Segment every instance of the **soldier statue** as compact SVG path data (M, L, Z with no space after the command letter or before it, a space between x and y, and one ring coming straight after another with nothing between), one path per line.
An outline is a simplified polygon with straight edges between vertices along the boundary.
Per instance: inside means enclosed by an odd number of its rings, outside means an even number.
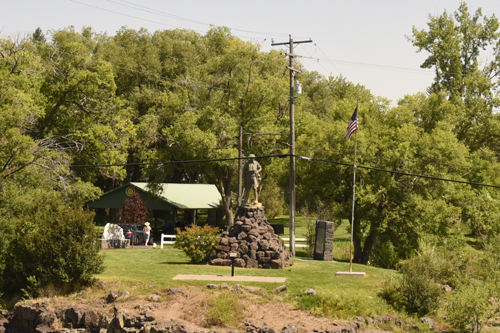
M243 204L249 204L248 200L250 193L252 187L253 189L255 198L252 204L258 204L259 185L259 181L261 180L260 172L262 169L261 165L256 161L254 160L255 156L254 154L248 154L249 162L245 163L243 171L244 181Z

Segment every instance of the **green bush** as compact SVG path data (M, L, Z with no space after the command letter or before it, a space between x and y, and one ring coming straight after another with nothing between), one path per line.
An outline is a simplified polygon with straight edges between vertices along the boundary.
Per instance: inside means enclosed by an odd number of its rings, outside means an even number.
M414 265L426 264L422 261L418 260L408 262L403 269L403 274L400 287L401 297L401 303L407 312L417 314L421 316L434 313L439 308L442 292L442 287L434 281L432 277L425 274L419 274L415 272Z
M399 278L393 277L383 283L381 291L379 295L383 298L397 310L404 310L409 313L422 316L433 313L439 308L442 292L442 286L434 279L440 275L436 270L434 257L427 254L422 255L418 255L402 262L399 267L401 274Z
M12 217L10 217L8 211L2 208L0 210L0 228L1 232L0 243L0 277L1 277L5 268L5 260L8 249L9 244L14 236L14 227L12 221Z
M175 245L173 246L181 250L190 258L192 263L199 263L205 260L212 251L216 248L219 243L218 228L215 228L208 225L201 227L194 225L190 227L187 227L185 231L181 231L179 228L176 229L177 233Z
M380 267L392 269L396 268L396 267L400 260L399 256L396 252L396 250L393 244L390 240L383 240L376 248L370 259L371 264L377 267Z
M308 217L306 217L306 236L305 234L307 248L306 249L306 253L307 257L311 257L311 259L314 255L314 250L316 234L316 222L312 219Z
M99 251L98 237L93 222L93 213L79 208L68 206L62 203L57 195L50 194L35 199L34 210L29 209L12 221L15 225L15 233L8 245L5 256L5 268L0 278L0 288L8 294L22 294L26 297L37 297L41 289L51 290L62 293L69 292L93 282L93 275L104 271L103 258Z
M403 261L398 265L398 269L401 273L400 277L391 279L383 284L380 296L398 310L405 310L409 313L421 315L421 316L433 313L439 309L444 293L442 285L447 284L454 288L461 285L478 276L477 271L471 261L472 256L465 239L461 236L447 238L440 246L434 246L422 241L420 247L420 253L409 259Z
M489 320L498 316L500 312L498 302L498 298L493 298L498 295L498 291L493 284L487 283L485 281L473 280L468 283L463 285L460 289L448 295L447 317L451 325L456 332L467 333L467 332L480 333Z
M454 286L455 290L453 293L448 293L446 299L448 304L446 310L448 320L455 331L460 332L468 332L477 333L481 332L490 319L500 316L500 255L498 249L499 243L499 239L495 237L491 237L485 245L484 252L479 256L470 254L465 261L468 265L461 270L463 275Z
M382 287L379 295L382 299L386 300L388 304L391 304L394 308L399 309L403 308L402 302L401 287L401 275L392 274L388 279L382 280Z

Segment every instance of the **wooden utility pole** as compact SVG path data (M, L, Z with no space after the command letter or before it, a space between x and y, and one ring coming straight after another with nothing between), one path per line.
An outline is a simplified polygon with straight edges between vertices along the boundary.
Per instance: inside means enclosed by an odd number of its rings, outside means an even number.
M242 204L242 156L242 150L243 130L243 125L240 125L239 130L239 141L238 148L239 152L238 169L238 206L239 208Z
M289 202L290 210L289 233L290 241L289 239L291 255L295 256L295 202L296 197L295 192L295 135L294 112L294 82L295 74L298 70L293 68L294 57L299 57L293 53L295 44L307 43L311 43L313 40L301 41L294 41L290 34L288 42L276 43L272 42L271 46L284 45L289 45L289 53L286 55L289 57L290 83L290 156L290 193Z

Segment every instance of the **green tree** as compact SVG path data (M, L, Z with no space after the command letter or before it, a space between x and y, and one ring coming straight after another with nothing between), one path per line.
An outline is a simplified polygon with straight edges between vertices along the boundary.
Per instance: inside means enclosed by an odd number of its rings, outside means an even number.
M137 31L123 29L110 42L110 50L106 55L107 59L116 59L121 55L131 58L126 69L116 69L119 97L126 98L128 104L133 111L133 122L140 138L129 151L129 161L174 161L235 158L238 154L238 127L251 117L244 131L273 133L280 132L281 123L277 122L280 106L286 102L286 78L282 76L285 60L276 52L264 53L254 44L244 42L232 36L227 28L212 28L205 36L184 30L162 31L151 34L144 30ZM212 163L184 163L128 169L128 179L132 180L145 175L158 182L206 182L215 184L221 193L228 223L232 223L232 213L236 179L236 162L214 162ZM245 140L245 155L251 150L254 154L267 153L275 138L251 137Z
M95 246L94 228L91 214L80 209L85 202L96 197L100 190L70 174L71 150L77 146L75 138L48 131L40 136L40 125L46 115L47 97L45 88L47 75L45 60L39 49L47 46L41 41L0 39L0 89L0 114L2 118L0 140L0 202L1 210L0 227L5 231L0 242L0 290L16 293L27 287L33 293L38 288L52 284L58 287L81 285L92 281L91 275L102 270L102 261ZM62 236L66 237L62 242L56 241ZM67 254L73 259L67 261Z
M385 266L397 264L397 259L410 257L419 247L419 239L427 235L447 236L452 230L454 225L461 221L462 208L470 190L467 186L403 175L399 173L420 174L462 180L470 170L471 165L467 147L457 140L450 125L444 121L438 121L433 131L427 132L420 127L419 119L415 117L417 107L421 109L423 101L430 103L424 96L409 97L396 108L389 109L385 100L373 98L363 87L353 85L342 78L316 79L313 89L330 93L308 94L309 85L303 86L306 97L301 103L297 119L297 154L314 158L309 162L299 160L297 168L297 207L307 207L310 211L323 214L325 218L334 220L339 225L344 220L351 220L353 181L352 167L354 150L354 140L346 141L344 137L348 121L356 105L358 96L364 98L359 101L360 128L357 134L358 146L355 213L354 232L355 262L367 263L371 260L376 264ZM389 255L390 261L373 261L374 257L383 258L379 254L390 249L391 253L385 252L385 258ZM346 99L336 99L331 96L346 96ZM332 161L329 163L321 162L314 159ZM309 111L313 104L314 111Z
M429 89L429 93L444 94L454 106L453 108L441 107L440 114L447 113L455 127L455 131L459 140L464 141L473 149L477 149L481 147L498 147L497 129L498 117L492 113L493 107L498 107L500 102L496 88L499 84L500 36L498 32L499 24L498 20L493 14L491 17L483 16L481 7L471 14L466 3L462 2L457 11L452 14L445 12L439 16L429 15L428 30L413 28L413 36L408 38L419 51L426 51L430 54L420 67L427 68L434 68L435 72L434 82ZM494 48L494 56L483 63L484 51L489 48ZM491 141L492 136L496 139Z

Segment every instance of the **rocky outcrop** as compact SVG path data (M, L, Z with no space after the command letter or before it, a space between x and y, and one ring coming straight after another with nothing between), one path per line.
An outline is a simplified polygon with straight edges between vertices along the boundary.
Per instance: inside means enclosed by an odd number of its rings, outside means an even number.
M189 331L184 324L178 322L162 323L157 323L154 316L143 310L140 315L132 316L121 310L116 310L114 314L110 316L106 311L101 312L94 310L75 307L68 307L56 310L50 309L46 302L22 302L15 305L12 311L3 314L5 320L0 332L13 333L70 333L75 332L96 333L151 332L188 333Z
M23 303L19 303L15 305L12 312L9 316L9 319L7 332L21 332L30 333L49 332L54 325L57 319L56 314L50 310L48 304L43 302L33 304Z
M136 333L191 333L183 322L158 323L153 316L144 311L139 315L132 316L121 310L115 309L113 316L103 312L75 307L68 307L56 310L51 310L45 302L23 302L15 305L12 311L1 314L6 320L0 332L13 333L77 333L123 333L127 332ZM345 323L332 323L332 327L313 331L320 333L358 333L359 324L347 322ZM276 333L274 329L266 324L258 325L245 322L246 333ZM277 332L284 333L300 333L299 327L292 325L287 325ZM218 333L211 329L210 333Z
M209 258L209 265L231 266L233 259L235 267L258 268L272 268L276 269L286 267L294 264L290 260L290 252L285 249L284 240L274 233L274 230L265 217L264 207L260 205L248 206L238 207L234 225L229 230L224 232L217 248ZM238 258L232 259L230 258L230 253L236 253Z
M77 305L65 303L49 306L47 302L27 301L18 303L10 311L2 310L0 318L0 333L29 333L33 332L40 333L122 333L126 332L147 333L191 333L185 323L168 319L157 319L154 310L162 305L136 305L133 309L124 310L120 305L124 303L120 301L109 304L103 299L98 302L93 302L91 306ZM409 328L417 322L403 323L401 319L388 316L375 316L374 318L368 317L357 317L355 321L346 322L342 321L335 321L316 329L308 330L317 333L338 333L383 332L381 331L369 331L364 329L374 329L381 323L394 324L400 328ZM273 328L272 323L244 321L244 331L248 333L297 333L304 332L304 328L291 324L284 327L280 330ZM256 294L267 293L266 289L254 287L235 285L232 289L234 293L248 292ZM181 295L185 292L178 288L171 288L164 292L170 295ZM210 329L208 333L218 333ZM287 289L280 288L279 292ZM422 317L422 321L428 322ZM222 291L223 283L220 287ZM127 311L132 311L133 315Z

